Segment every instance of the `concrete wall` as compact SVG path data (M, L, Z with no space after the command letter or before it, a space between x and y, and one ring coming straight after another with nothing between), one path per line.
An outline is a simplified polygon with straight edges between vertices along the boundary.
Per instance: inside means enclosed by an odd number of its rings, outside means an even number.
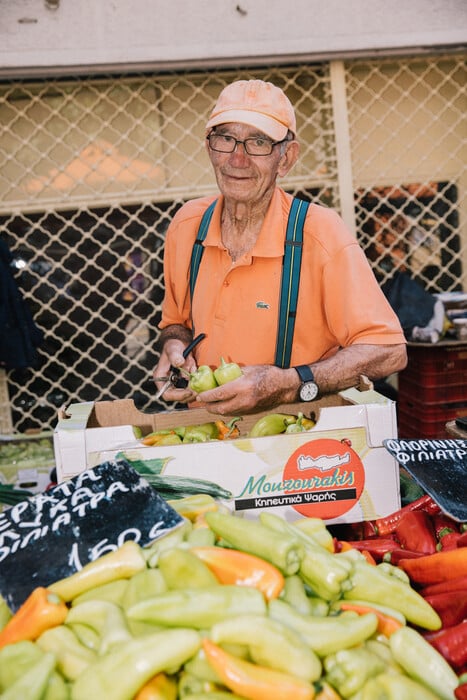
M124 69L159 69L191 65L198 67L254 64L350 56L433 51L434 46L446 51L467 44L467 3L463 0L324 0L294 0L288 3L277 0L0 0L0 76L19 76L90 73L120 66Z

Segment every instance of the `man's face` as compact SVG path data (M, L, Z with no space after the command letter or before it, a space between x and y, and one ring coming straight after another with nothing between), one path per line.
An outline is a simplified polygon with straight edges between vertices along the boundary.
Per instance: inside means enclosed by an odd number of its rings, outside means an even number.
M223 153L211 150L208 145L208 152L215 174L219 189L226 199L232 199L240 202L252 202L260 200L275 187L277 176L282 176L286 174L295 161L296 156L291 163L291 154L281 154L281 145L274 146L271 154L267 156L251 156L247 154L242 144L237 144L235 150L230 153ZM216 133L228 135L242 141L248 138L268 137L256 128L237 123L222 124L216 127ZM292 144L287 144L289 150ZM293 146L298 146L295 141Z

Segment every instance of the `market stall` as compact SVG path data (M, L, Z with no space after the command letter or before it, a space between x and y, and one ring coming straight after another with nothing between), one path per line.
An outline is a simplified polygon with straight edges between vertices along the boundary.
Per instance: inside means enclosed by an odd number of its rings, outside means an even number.
M367 386L307 405L295 404L258 415L209 420L202 409L145 416L129 402L68 406L62 411L54 434L57 481L11 503L0 513L0 697L27 700L177 700L263 700L366 700L372 698L460 699L466 697L467 637L467 536L460 497L460 512L450 513L445 501L425 490L413 466L431 460L466 471L466 439L403 441L397 437L393 403Z

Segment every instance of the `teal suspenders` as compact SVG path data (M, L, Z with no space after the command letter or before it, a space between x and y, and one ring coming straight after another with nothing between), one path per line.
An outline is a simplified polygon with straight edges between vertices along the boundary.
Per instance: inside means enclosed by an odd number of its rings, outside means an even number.
M190 278L189 282L190 286L190 297L193 299L194 290L198 273L199 267L204 250L202 243L206 236L217 200L214 200L204 213L202 217L195 242L193 246L190 267Z
M279 311L279 317L276 347L275 364L280 367L285 368L289 367L291 354L298 295L303 237L303 228L309 203L294 197L290 211L287 225L284 252ZM205 239L217 200L215 200L208 208L203 215L193 248L190 266L190 294L192 299L200 263L204 250L202 243Z
M284 368L289 368L293 337L296 314L300 275L303 238L303 228L309 203L294 197L289 215L286 233L281 287L278 328L276 346L275 365Z

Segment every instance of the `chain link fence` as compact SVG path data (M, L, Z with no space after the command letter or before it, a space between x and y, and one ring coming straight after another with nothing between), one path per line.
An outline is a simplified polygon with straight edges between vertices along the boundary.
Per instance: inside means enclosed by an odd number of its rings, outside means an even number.
M165 232L174 213L187 199L217 191L204 146L204 127L208 113L223 86L235 79L260 77L282 86L296 107L301 160L281 184L291 192L342 211L383 282L396 269L407 268L431 291L457 291L465 288L467 254L459 226L466 217L465 59L457 55L437 58L360 61L340 65L344 82L339 84L329 63L288 66L267 69L110 76L81 79L14 80L0 83L0 233L13 254L15 278L44 336L36 367L8 370L8 407L11 430L54 427L57 409L64 403L132 397L139 408L150 412L166 408L165 403L156 403L151 375L158 358L158 324L163 293L162 258ZM345 87L344 101L338 109L335 95Z

